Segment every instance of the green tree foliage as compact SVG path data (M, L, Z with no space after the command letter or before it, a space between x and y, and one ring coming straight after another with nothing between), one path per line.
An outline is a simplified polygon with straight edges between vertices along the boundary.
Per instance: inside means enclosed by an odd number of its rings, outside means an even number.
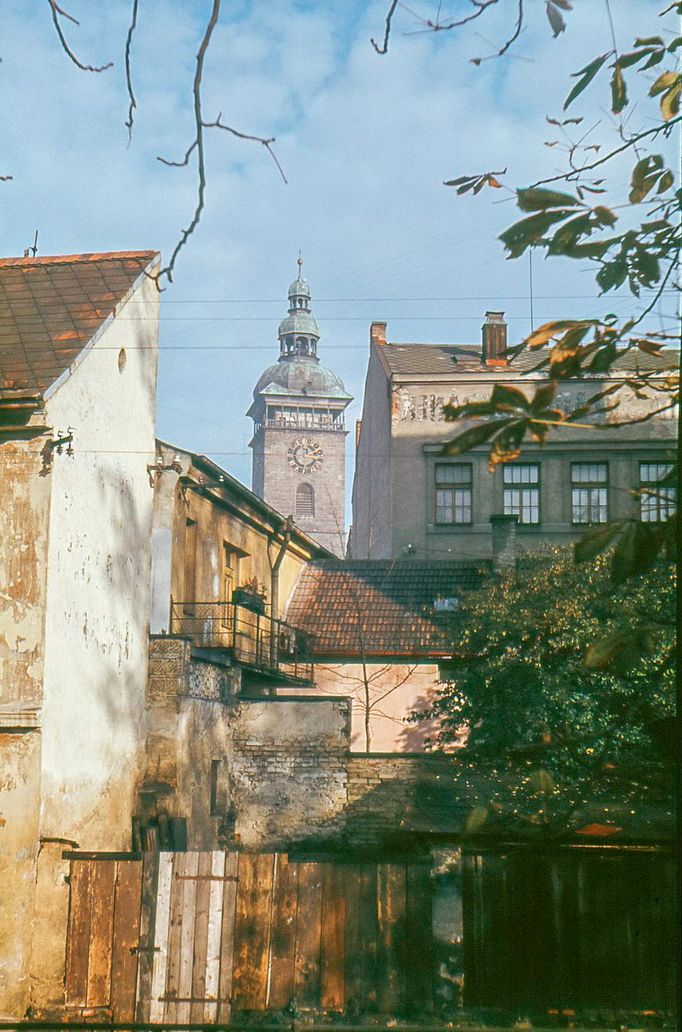
M677 168L670 168L658 148L662 140L679 131L682 76L678 68L682 36L667 39L655 33L636 38L627 54L611 48L574 74L576 81L566 98L564 110L573 106L591 85L607 77L609 88L607 102L618 133L616 145L607 150L581 129L582 116L546 119L560 137L547 143L566 151L566 171L513 191L517 206L524 216L500 235L509 259L517 259L533 248L548 257L588 261L594 266L596 284L602 295L625 286L636 300L646 291L646 303L632 317L557 319L534 329L528 337L507 352L511 363L524 350L538 355L532 371L545 381L526 393L496 386L490 399L446 408L446 417L462 426L445 451L458 455L479 444L488 443L490 468L518 457L525 440L544 444L550 433L578 426L599 429L645 421L673 410L679 403L679 356L666 345L679 342L679 333L652 329L645 319L668 290L675 288L680 264L682 194ZM616 542L614 571L617 577L640 574L645 553L654 558L664 549L673 550L676 539L675 519L653 540L647 528L621 524L611 533L593 536L576 556L579 561ZM628 351L640 356L635 370L600 388L596 382L591 398L570 412L553 403L560 383L574 378L610 376ZM460 194L505 188L500 171L459 177L446 183ZM608 173L612 166L617 184L622 180L622 160L632 158L627 193L609 188ZM619 403L629 396L649 401L648 415L633 417ZM634 131L622 114L636 97L640 127ZM667 5L659 14L682 13L682 2ZM674 483L679 475L677 469L669 479ZM607 420L594 420L607 412Z
M441 748L461 739L463 728L469 729L461 754L463 763L494 771L495 791L469 814L475 832L496 810L524 821L563 826L575 824L588 801L600 798L638 807L644 795L660 801L671 793L672 758L665 737L675 706L673 639L675 627L675 572L671 563L660 563L639 576L614 586L605 556L577 570L569 550L556 550L548 556L525 560L519 575L492 581L463 599L449 680L441 684L429 709L412 718L436 720L441 728L432 744ZM637 637L630 629L635 623L640 629Z

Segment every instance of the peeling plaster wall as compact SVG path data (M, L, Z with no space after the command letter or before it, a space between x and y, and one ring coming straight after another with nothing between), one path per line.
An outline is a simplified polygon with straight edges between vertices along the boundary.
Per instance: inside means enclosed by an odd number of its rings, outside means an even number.
M249 849L275 849L288 842L301 841L323 828L337 828L346 802L346 773L350 728L350 700L343 698L273 698L250 700L237 697L239 671L194 657L188 640L161 636L152 638L147 713L146 766L143 789L148 818L165 812L168 816L187 818L189 849L212 849L237 845ZM211 805L211 769L217 765L213 813Z
M298 700L282 698L240 703L235 707L231 720L232 752L229 761L230 796L236 812L235 835L241 846L247 849L267 849L306 839L321 829L332 830L340 824L347 797L347 759L350 725L350 703L348 699L314 699Z
M39 830L41 734L39 729L44 667L44 631L50 488L49 478L40 476L43 464L41 452L46 436L40 435L31 439L4 441L0 446L0 473L3 495L0 510L0 915L0 1015L22 1015L28 998L30 936Z
M241 556L233 576L233 586L237 587L254 578L266 589L266 603L271 603L271 585L272 567L278 556L280 544L269 541L272 531L248 502L235 497L230 500L237 511L232 511L218 501L179 483L177 473L166 471L159 478L155 489L153 542L154 560L153 634L170 630L170 601L204 603L225 601L225 547L236 550ZM288 546L279 570L279 610L281 615L310 552L294 542ZM191 471L191 456L163 446L158 450L167 464L178 454L185 476ZM188 520L195 523L194 545L195 551L192 561L188 561L187 550L189 546L186 528ZM189 568L194 572L194 584L185 584ZM229 486L224 489L229 499Z
M2 917L0 924L0 1016L14 1017L23 1015L28 1001L30 935L32 916L39 829L40 733L34 732L10 734L0 732L0 913Z
M73 456L55 454L52 465L52 508L50 524L43 715L43 750L41 834L75 839L82 848L115 850L129 848L131 815L141 763L150 606L150 554L152 494L146 467L154 459L155 399L158 334L158 295L153 281L144 277L134 296L102 333L70 377L64 381L46 403L48 420L54 428L73 427ZM127 361L118 361L123 347Z

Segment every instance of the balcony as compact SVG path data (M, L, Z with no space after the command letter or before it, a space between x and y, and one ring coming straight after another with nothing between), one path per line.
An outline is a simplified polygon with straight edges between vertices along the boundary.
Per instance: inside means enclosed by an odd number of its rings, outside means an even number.
M197 648L220 649L230 654L233 661L245 669L271 679L279 678L293 684L307 685L311 683L313 671L307 637L304 633L283 622L233 602L174 602L171 607L171 633L189 638Z

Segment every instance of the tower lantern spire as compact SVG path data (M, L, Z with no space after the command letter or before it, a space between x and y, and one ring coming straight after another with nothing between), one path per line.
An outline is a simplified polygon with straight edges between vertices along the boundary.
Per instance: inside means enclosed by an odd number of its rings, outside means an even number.
M309 286L302 274L303 260L299 249L297 261L298 270L297 277L290 285L288 291L288 315L280 324L278 334L280 345L280 354L279 361L290 361L296 359L302 359L317 362L317 345L320 335L316 321L311 313L310 306L311 295Z

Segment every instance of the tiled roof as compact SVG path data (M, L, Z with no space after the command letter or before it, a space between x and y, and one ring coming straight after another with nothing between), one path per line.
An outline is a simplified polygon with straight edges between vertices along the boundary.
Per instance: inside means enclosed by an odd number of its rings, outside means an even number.
M40 394L68 368L97 330L123 299L141 274L158 255L153 250L45 257L0 259L0 397L14 396L18 393Z
M443 600L457 600L463 590L478 586L487 569L482 562L403 559L398 561L356 561L324 560L309 564L302 573L288 607L287 621L310 634L313 657L358 658L363 650L366 656L383 657L447 656L451 630L457 603Z
M487 370L481 361L481 345L466 344L462 345L419 343L388 343L380 347L380 355L390 376L446 376L461 373L479 373ZM619 372L669 368L677 365L679 354L671 349L662 358L658 359L636 350L627 351L612 367ZM542 353L525 350L515 358L509 367L495 367L494 372L499 375L522 373L534 367L542 359Z

